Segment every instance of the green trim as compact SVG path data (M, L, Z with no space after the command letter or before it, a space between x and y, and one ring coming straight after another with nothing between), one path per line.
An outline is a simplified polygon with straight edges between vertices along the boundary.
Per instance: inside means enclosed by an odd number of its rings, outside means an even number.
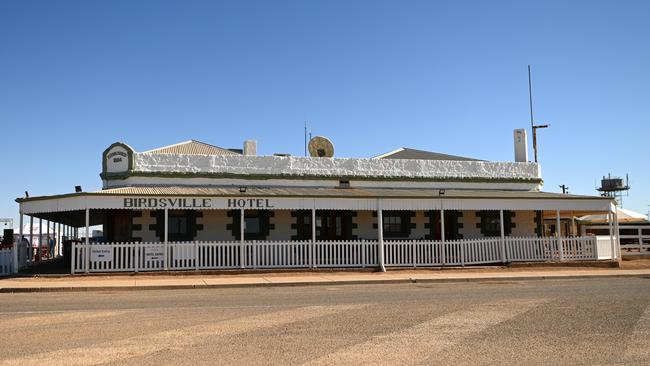
M488 178L466 177L414 177L404 176L390 177L380 176L376 177L366 176L356 176L346 175L340 176L304 175L282 174L250 174L228 173L220 172L216 173L202 172L153 172L131 171L124 173L105 173L105 169L99 176L105 180L122 180L132 177L189 178L235 178L265 180L273 179L316 180L330 180L337 181L341 180L374 181L399 181L403 180L423 182L484 182L507 183L534 183L543 184L542 178Z
M441 196L383 196L371 195L361 196L339 195L312 195L268 194L253 194L247 193L243 194L239 193L231 194L153 194L131 193L113 193L91 192L79 192L48 196L41 196L26 198L16 198L15 202L19 203L44 200L83 196L108 197L136 197L140 196L145 197L231 197L251 198L254 197L277 198L336 198L359 199L374 199L378 198L395 199L438 199L445 200L468 199L494 199L499 200L510 199L521 200L519 199L546 200L606 200L613 201L614 198L598 196L578 196L562 195L543 197L505 197L483 196L455 196L451 195Z
M133 148L126 144L121 142L116 142L107 147L102 154L102 173L100 176L104 175L110 177L110 176L127 175L132 172L133 172L134 168L134 154L135 152ZM115 173L107 173L107 155L109 151L115 147L122 147L127 151L128 167L127 166L128 171L124 173L123 172Z

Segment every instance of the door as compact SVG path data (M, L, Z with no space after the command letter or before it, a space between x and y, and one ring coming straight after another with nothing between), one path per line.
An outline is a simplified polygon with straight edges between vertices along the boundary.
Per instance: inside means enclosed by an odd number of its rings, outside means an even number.
M316 210L316 224L317 240L352 240L352 211L334 210Z

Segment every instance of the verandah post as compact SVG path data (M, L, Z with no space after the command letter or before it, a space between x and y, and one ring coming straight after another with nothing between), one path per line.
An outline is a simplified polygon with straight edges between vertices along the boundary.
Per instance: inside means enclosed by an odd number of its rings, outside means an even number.
M444 266L446 262L446 246L445 227L444 208L441 200L440 219L441 243L441 265ZM462 243L461 241L461 245L465 245Z
M314 268L315 266L315 260L316 238L316 215L315 202L314 200L314 205L312 206L311 215L311 240L310 263L310 268Z
M164 208L164 253L165 251L164 258L164 270L168 270L169 256L168 235L168 227L169 223L168 216L168 208Z
M19 239L14 243L13 250L13 273L18 273L18 266L19 268L18 259L18 255L19 245L22 245L23 241L23 222L24 218L22 210L22 204L21 204L19 220Z
M59 221L58 225L57 234L57 251L56 249L57 256L61 256L62 254L62 245L63 237L61 229L62 231L62 225Z
M42 238L43 237L42 232L42 218L39 218L39 224L38 243L36 257L40 263L41 258Z
M500 241L501 247L500 245L502 263L506 263L507 262L505 246L505 240L504 219L504 213L502 208L499 212L500 214Z
M563 248L561 236L561 227L560 214L560 210L556 208L556 236L558 252L559 261L563 261L564 259Z
M385 266L384 249L383 225L383 216L382 203L381 199L377 199L377 207L378 229L378 258L380 271L385 272L386 270Z
M240 267L243 268L245 267L244 254L244 243L245 221L244 214L244 210L242 207L240 210Z
M614 259L614 253L615 249L614 240L614 234L612 220L612 215L611 208L610 206L610 211L608 211L607 216L608 229L609 231L610 243L611 259Z
M30 267L33 261L33 242L34 238L33 231L33 216L30 216L30 228L29 239L28 258L28 262Z
M643 243L642 232L642 228L640 227L636 230L638 230L638 235L639 249L639 253L642 253L643 251Z
M85 225L86 229L85 242L85 273L89 272L90 253L89 232L89 216L90 216L88 207L86 207L85 212Z
M615 244L614 259L620 258L620 231L618 221L618 215L616 207L614 207L613 216L613 221L615 237Z
M46 239L46 244L45 242L46 248L45 246L48 255L46 256L49 257L53 254L51 253L50 252L49 244L50 240L50 225L51 223L48 219L46 222L47 229L46 227L46 234L47 232Z

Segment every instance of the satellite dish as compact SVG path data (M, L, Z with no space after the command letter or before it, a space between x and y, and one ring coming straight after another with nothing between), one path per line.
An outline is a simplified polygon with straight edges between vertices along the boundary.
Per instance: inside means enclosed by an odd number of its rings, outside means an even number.
M328 138L321 136L316 136L309 141L308 148L311 157L333 157L334 153L334 147L332 143Z

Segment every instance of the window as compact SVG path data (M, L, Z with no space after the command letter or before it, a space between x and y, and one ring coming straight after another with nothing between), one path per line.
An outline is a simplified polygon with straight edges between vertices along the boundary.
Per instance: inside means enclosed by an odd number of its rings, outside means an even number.
M384 211L383 216L383 232L385 237L408 237L410 234L410 211Z
M496 211L486 211L481 218L481 230L484 236L500 236L501 231L500 220L500 213Z
M189 241L193 240L197 230L196 219L196 211L188 210L169 210L168 215L167 228L169 241ZM155 230L161 241L164 237L165 220L164 222L164 211L160 210L155 212L156 219Z
M168 226L168 232L170 236L175 235L186 235L188 226L188 220L184 213L176 214L172 214L170 211L168 218L169 221Z
M273 226L270 222L271 211L265 210L245 210L243 223L244 225L244 236L246 240L265 240ZM239 241L240 235L240 226L241 210L233 210L230 215L232 218L232 223L227 226L228 230L230 230L235 238Z
M250 216L246 214L244 219L245 225L244 232L246 237L247 236L259 236L260 234L260 217L258 216Z
M385 216L383 220L384 232L386 234L398 234L402 232L402 217L400 216L395 215L391 215L389 216Z
M480 218L480 223L477 224L477 227L480 227L482 234L487 237L494 237L501 235L500 211L480 211L476 213ZM514 216L514 212L503 210L504 220L504 235L509 236L514 225L511 218Z

